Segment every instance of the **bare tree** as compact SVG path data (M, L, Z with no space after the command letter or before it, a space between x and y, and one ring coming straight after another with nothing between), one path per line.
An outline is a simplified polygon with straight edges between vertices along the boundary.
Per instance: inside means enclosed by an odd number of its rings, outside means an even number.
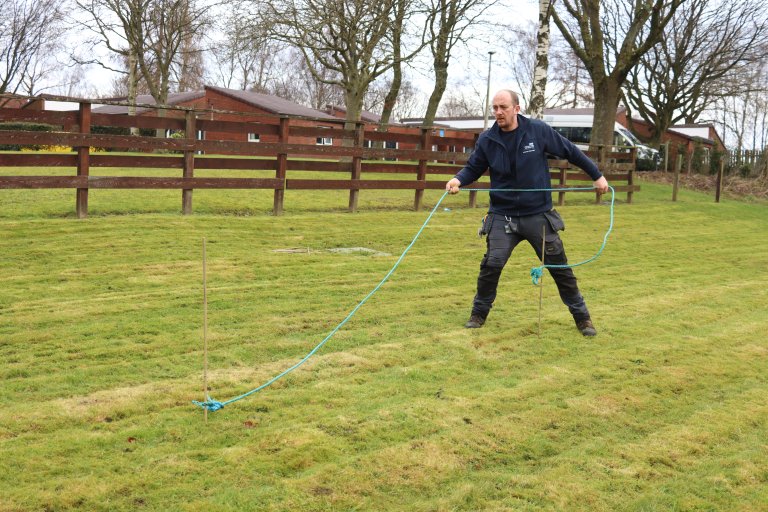
M337 85L331 82L337 77L337 73L324 67L316 61L307 62L299 50L295 48L289 48L277 54L276 66L282 71L274 76L269 82L267 88L264 92L319 110L323 110L329 105L341 105L344 101L344 91ZM321 76L323 80L318 80L315 76Z
M213 80L225 87L266 92L270 90L270 82L274 80L281 63L280 56L284 46L270 37L271 27L260 17L252 15L241 2L231 3L231 9L221 19L220 30L225 36L224 40L214 46L212 53L216 66L216 75Z
M594 105L594 87L590 77L582 62L575 54L572 49L567 43L561 44L554 40L550 50L550 75L551 79L548 83L548 87L552 85L552 91L548 98L547 105L553 107L571 108L590 107Z
M546 100L546 90L549 61L550 37L550 19L555 0L539 0L539 12L537 38L537 43L535 55L535 62L532 80L530 99L528 103L527 113L533 118L542 118Z
M380 131L386 131L389 124L399 96L403 81L402 60L402 49L406 18L411 15L412 0L395 0L393 4L393 10L390 25L390 36L392 44L393 56L392 77L386 94L383 99L379 128Z
M135 84L140 74L152 96L158 104L166 104L174 76L181 76L182 57L186 51L200 52L190 42L203 36L210 23L208 12L214 5L209 3L199 7L197 0L77 0L76 4L88 19L80 24L95 36L90 40L91 48L104 46L117 57L128 59L128 69L116 68L112 64L95 59L76 57L79 62L97 64L105 68L122 73L131 73L135 61L136 77L131 77L130 82Z
M744 95L727 97L722 98L723 106L722 110L723 114L723 123L726 129L731 132L735 141L734 148L740 149L745 147L745 141L748 136L748 118L749 120L748 110L749 106L752 101L752 93L749 92Z
M98 96L98 90L90 82L85 75L85 71L82 66L76 65L68 69L62 76L62 78L56 86L58 94L69 97L73 97L94 98Z
M387 118L387 124L393 120L420 115L424 110L424 95L420 93L411 81L406 78L403 78L399 87L397 97L392 108L390 117ZM393 89L392 83L393 77L386 77L373 83L366 94L364 102L364 110L376 113L381 113L382 117L384 116L385 106ZM380 126L380 131L386 131L386 128Z
M141 18L149 0L130 0L126 3L119 0L77 0L76 5L86 19L74 18L85 34L91 33L80 49L82 53L73 52L72 59L82 65L95 64L107 70L127 76L125 81L118 78L113 81L113 92L117 93L127 89L129 103L135 104L140 80L138 69L138 49L131 44L129 34L141 31ZM111 53L111 59L106 61L96 57L103 46ZM131 107L130 114L135 113L135 107Z
M728 137L731 142L731 146L737 149L763 149L766 145L766 131L768 131L765 121L768 116L766 109L768 101L768 62L763 62L749 69L749 75L741 78L752 86L740 94L728 96L719 96L715 98L715 103L718 107L715 113L719 115L724 137Z
M592 106L593 90L591 82L581 62L567 43L555 33L550 41L547 78L543 108ZM507 67L510 71L523 104L530 106L531 100L529 95L532 89L537 42L538 25L533 23L512 28L504 39L504 46L507 50ZM530 113L530 108L526 108L526 113Z
M330 77L320 73L313 65L308 68L319 82L336 85L343 89L348 121L358 121L361 114L364 96L371 83L392 68L395 62L406 60L412 57L414 51L395 59L392 45L390 20L397 0L383 0L376 2L364 0L277 0L264 5L268 13L268 17L275 25L274 37L296 46L308 63L319 62L322 68L332 72Z
M53 47L58 43L63 33L64 5L63 0L0 0L0 93L16 93L22 90L28 94L35 94L39 81L47 67L39 65L52 51Z
M389 77L382 77L371 84L364 98L363 107L363 111L376 112L380 112L384 109L384 105L390 92L393 90L393 79L390 75Z
M449 117L482 117L485 107L481 100L482 96L479 91L475 91L471 94L465 94L462 90L458 90L451 91L446 99L442 104L439 111L442 116Z
M199 90L203 88L205 84L205 65L203 56L204 50L197 39L193 34L187 34L182 40L179 48L177 60L174 66L171 66L171 82L175 82L177 91L186 91Z
M394 108L393 113L394 118L399 120L405 118L414 117L424 111L424 106L425 96L416 88L412 82L408 80L404 80L399 91L397 101Z
M676 10L683 0L561 0L553 15L553 20L563 36L583 63L592 80L594 88L595 110L592 142L596 144L611 144L616 112L619 104L621 88L629 72L644 54L658 42Z
M516 90L520 96L522 104L528 105L530 101L529 95L533 81L533 73L535 65L536 33L537 25L532 22L509 29L505 34L503 47L506 51L501 56L507 59L506 66L515 82Z
M430 0L428 7L428 18L427 27L429 31L428 37L429 47L432 55L435 79L434 87L429 100L424 118L424 125L428 126L432 124L437 111L447 86L448 70L454 49L458 46L466 43L467 31L472 27L476 27L486 10L496 4L498 0Z
M627 100L636 113L652 126L654 140L658 142L662 134L671 126L679 122L694 123L704 111L710 108L715 97L737 95L755 88L755 83L749 71L765 57L763 50L768 39L768 8L762 0L745 0L733 3L716 0L688 0L676 12L673 22L669 24L662 39L643 57L629 75L625 90Z

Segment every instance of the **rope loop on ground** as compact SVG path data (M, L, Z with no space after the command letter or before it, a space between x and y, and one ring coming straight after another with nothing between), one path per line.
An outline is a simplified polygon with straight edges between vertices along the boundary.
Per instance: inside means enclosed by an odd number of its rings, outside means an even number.
M214 412L229 404L243 399L262 390L302 365L330 340L355 314L389 279L418 239L430 221L449 192L446 191L437 202L412 240L389 271L370 293L363 298L341 322L318 344L303 358L295 364L272 378L263 384L249 391L224 402L215 401L209 397L204 401L192 401L193 404L209 411ZM592 257L579 263L564 265L544 265L532 268L530 273L534 284L539 284L544 268L565 268L583 265L596 259L603 251L606 245L608 237L613 228L614 215L615 189L609 185L611 191L610 214L610 225L603 239L602 245L597 253ZM483 191L494 192L498 191L531 192L553 192L594 190L594 187L574 187L570 188L518 189L482 189L478 188L466 189L460 189L464 191Z

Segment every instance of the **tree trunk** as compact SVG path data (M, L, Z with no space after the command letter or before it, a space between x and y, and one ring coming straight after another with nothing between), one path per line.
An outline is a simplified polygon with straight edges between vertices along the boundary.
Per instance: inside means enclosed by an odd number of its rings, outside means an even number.
M540 0L539 5L539 25L537 39L536 60L530 96L530 101L528 107L527 112L531 118L542 119L545 105L545 97L548 67L548 57L550 42L550 28L549 24L552 6L555 0Z
M430 96L426 112L424 117L423 126L429 126L433 125L440 102L447 86L448 71L448 67L447 63L438 61L436 60L434 67L435 73L435 85L432 93Z
M386 131L392 115L393 110L397 101L402 83L402 74L401 65L399 63L393 67L393 79L388 92L385 98L381 115L379 129L381 131Z
M129 73L128 78L128 103L129 101L128 112L128 116L135 116L136 114L137 86L139 77L138 76L138 60L136 54L132 51L128 51L128 68ZM130 127L130 135L138 136L140 132L138 127Z
M595 101L593 125L591 139L591 145L612 145L614 128L616 120L616 113L618 108L620 97L620 89L618 84L608 76L599 81L594 83Z
M408 3L403 0L399 0L392 5L395 7L395 16L392 27L393 77L388 93L385 97L380 120L379 131L387 131L389 122L391 118L393 110L397 101L402 82L402 50L401 45L403 25Z
M363 94L356 90L347 89L344 94L345 98L346 117L345 118L345 130L354 130L361 117L363 102ZM347 140L344 142L352 142Z
M393 78L388 92L385 98L379 125L379 132L387 132L389 123L391 118L394 107L397 101L402 82L402 68L399 62L393 66ZM384 148L386 145L385 141L378 141L375 146L379 148ZM399 50L397 52L399 55Z

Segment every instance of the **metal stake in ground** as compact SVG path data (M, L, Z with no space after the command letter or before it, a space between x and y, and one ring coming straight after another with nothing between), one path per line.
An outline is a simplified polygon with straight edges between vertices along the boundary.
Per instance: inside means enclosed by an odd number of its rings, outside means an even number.
M545 237L546 231L546 223L542 227L542 239L541 262L541 267L542 271L539 283L539 306L538 329L538 336L541 337L542 312L543 290L544 264L545 253L546 243Z
M203 269L203 333L204 355L203 383L204 385L204 400L208 401L208 355L207 332L207 294L206 249L206 239L203 237L202 267ZM208 418L208 409L204 407L204 419L207 424Z

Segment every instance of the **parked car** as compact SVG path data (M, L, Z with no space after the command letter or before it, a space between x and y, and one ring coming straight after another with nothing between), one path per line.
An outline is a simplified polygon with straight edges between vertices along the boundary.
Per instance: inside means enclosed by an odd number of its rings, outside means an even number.
M593 121L593 115L545 115L543 121L551 126L559 133L582 149L587 149L591 140L591 136ZM617 149L632 147L636 148L636 170L657 170L661 161L659 151L644 144L633 134L619 123L615 123L613 142Z

